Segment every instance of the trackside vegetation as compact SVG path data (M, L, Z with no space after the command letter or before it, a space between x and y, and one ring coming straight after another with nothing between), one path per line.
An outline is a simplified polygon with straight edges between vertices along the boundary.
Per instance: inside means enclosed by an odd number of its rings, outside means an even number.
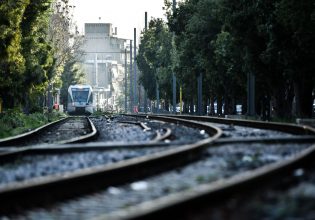
M0 114L0 138L4 138L6 137L13 136L30 131L41 126L50 122L56 121L65 116L63 113L55 112L43 114L41 113L34 113L27 115L18 111L11 110L7 112Z

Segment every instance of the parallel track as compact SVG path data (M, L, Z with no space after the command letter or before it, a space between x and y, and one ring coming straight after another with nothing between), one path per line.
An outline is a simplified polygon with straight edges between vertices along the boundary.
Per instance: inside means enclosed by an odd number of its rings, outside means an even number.
M10 212L20 206L29 207L38 204L42 204L48 201L57 201L73 197L79 193L83 194L92 192L100 188L113 185L120 184L150 175L151 175L186 164L199 158L205 148L222 134L221 130L214 127L205 125L195 122L191 122L181 119L168 119L168 121L184 124L204 130L209 133L211 137L204 139L192 144L185 145L151 155L119 162L115 164L107 166L101 166L87 169L71 173L44 177L36 178L24 182L11 184L4 188L0 189L0 203L3 204L0 208L0 212Z
M117 185L136 180L187 164L188 163L199 159L202 154L209 144L220 145L231 143L253 142L278 143L303 143L315 142L315 129L305 126L298 126L289 124L271 123L237 120L202 117L180 116L175 118L167 116L141 116L137 115L137 117L148 117L154 119L183 124L206 130L212 137L196 142L198 143L186 145L151 155L120 162L109 166L101 166L78 172L71 173L64 175L35 179L22 184L17 183L0 190L0 202L4 205L0 208L0 212L9 213L15 211L17 206L30 207L43 203L48 203L72 198L78 195L84 195L98 190L107 186ZM190 219L186 216L192 216L195 210L200 210L203 206L208 206L228 197L232 194L238 192L246 192L250 189L256 188L257 184L262 184L280 176L286 175L295 169L305 165L315 156L315 145L301 152L297 157L284 161L278 162L222 180L200 186L196 189L188 190L180 193L176 193L156 200L147 202L131 208L126 211L120 211L107 215L95 219L154 219L169 218ZM290 133L300 135L286 138L257 138L220 140L221 130L205 123L207 122L231 124L271 130L276 130ZM63 147L55 147L50 149L53 151L59 148L69 151L82 149L81 145L74 145ZM101 144L91 144L92 148L102 148ZM37 151L50 151L47 149L37 149ZM204 123L198 123L195 121L201 121ZM41 197L34 197L39 194ZM116 146L106 146L110 148ZM153 142L149 145L154 146Z

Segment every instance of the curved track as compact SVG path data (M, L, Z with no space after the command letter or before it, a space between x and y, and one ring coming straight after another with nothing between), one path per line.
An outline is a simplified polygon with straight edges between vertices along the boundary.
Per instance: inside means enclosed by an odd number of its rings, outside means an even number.
M101 187L118 184L138 178L158 173L168 169L173 169L181 165L197 159L202 153L205 147L216 139L222 134L221 130L214 127L200 124L196 122L191 122L181 119L167 119L175 123L181 123L201 129L205 130L211 136L195 143L185 145L150 155L119 162L108 166L100 166L65 174L36 178L19 183L14 183L0 189L0 202L5 205L0 207L0 212L9 212L21 205L27 207L50 200L58 200L72 197L78 193L82 194L91 192ZM93 181L93 185L89 184Z
M170 147L164 151L141 157L118 162L110 165L94 167L80 171L59 175L38 178L25 182L13 184L0 190L0 201L3 205L0 209L2 213L14 213L21 205L25 208L36 207L38 203L49 203L68 199L96 192L110 186L120 185L127 182L131 182L169 170L174 169L198 160L202 157L210 145L219 147L233 143L277 143L281 144L288 143L315 143L314 128L284 124L222 119L215 119L206 117L185 117L153 116L149 115L149 118L195 127L208 133L210 137L192 144L182 145L172 149L170 144L164 142L156 144L147 142L148 147L158 146L166 146ZM206 204L211 204L219 199L223 199L236 192L242 192L264 183L280 175L284 175L308 162L315 155L315 145L300 152L296 157L266 165L256 169L235 175L225 179L202 185L197 188L191 189L137 205L125 210L107 214L95 219L148 219L175 218L187 219L194 216L194 212L201 209ZM239 138L219 138L224 132L225 127L223 131L212 123L226 124L279 131L294 134L290 136L275 136L271 138L267 136ZM88 145L90 149L113 148L119 147L111 145L106 146L102 143L92 143L83 146L73 145L62 147L56 147L40 150L47 151L61 149L68 151L77 150L85 150ZM134 143L133 147L143 147L143 143L138 144ZM40 197L31 196L40 193ZM118 146L123 149L128 146ZM148 117L138 115L137 117Z

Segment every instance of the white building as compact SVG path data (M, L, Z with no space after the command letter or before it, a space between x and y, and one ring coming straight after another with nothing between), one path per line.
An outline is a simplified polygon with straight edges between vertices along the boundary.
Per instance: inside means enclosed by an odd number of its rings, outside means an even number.
M115 37L117 34L117 28L115 28L115 32L113 32L112 24L106 23L85 23L85 29L84 44L82 50L84 51L83 62L86 72L86 82L92 86L95 93L95 99L97 107L103 110L108 109L119 110L125 107L121 102L119 106L118 100L123 100L124 98L125 61L125 48L127 48L127 40ZM129 64L129 50L128 48L127 58Z

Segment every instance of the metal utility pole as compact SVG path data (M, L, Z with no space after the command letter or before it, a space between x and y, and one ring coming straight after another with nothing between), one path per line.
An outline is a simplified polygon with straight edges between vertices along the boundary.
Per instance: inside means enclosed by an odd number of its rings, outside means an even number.
M202 110L202 73L200 73L197 79L197 83L198 93L197 97L198 95L198 115L202 115L203 111Z
M172 79L173 85L172 83L173 93L172 91L173 95L173 114L176 114L176 77L173 71L172 75ZM176 0L173 0L173 14L175 13L176 5ZM172 41L173 42L174 40L174 34L173 32Z
M247 90L248 95L247 97L248 111L248 115L251 116L255 116L255 83L255 76L252 72L248 73L247 80L248 86L247 84L248 92Z
M130 112L133 112L133 93L132 74L133 76L132 72L132 68L133 70L132 65L132 40L130 40L130 68L129 72L130 82L130 107L129 105L130 109Z
M147 93L145 89L144 90L144 110L146 114L147 112ZM147 12L145 12L145 31L147 31Z
M182 95L182 88L180 85L180 114L182 114L183 108Z
M159 100L160 102L159 98L160 100L159 93L159 86L157 81L156 84L156 90L157 104L157 112L155 113L159 114L159 103L160 105Z
M125 47L125 112L126 114L128 110L127 109L127 50Z
M137 70L136 55L136 28L134 28L134 105L136 109L138 105L137 92Z

